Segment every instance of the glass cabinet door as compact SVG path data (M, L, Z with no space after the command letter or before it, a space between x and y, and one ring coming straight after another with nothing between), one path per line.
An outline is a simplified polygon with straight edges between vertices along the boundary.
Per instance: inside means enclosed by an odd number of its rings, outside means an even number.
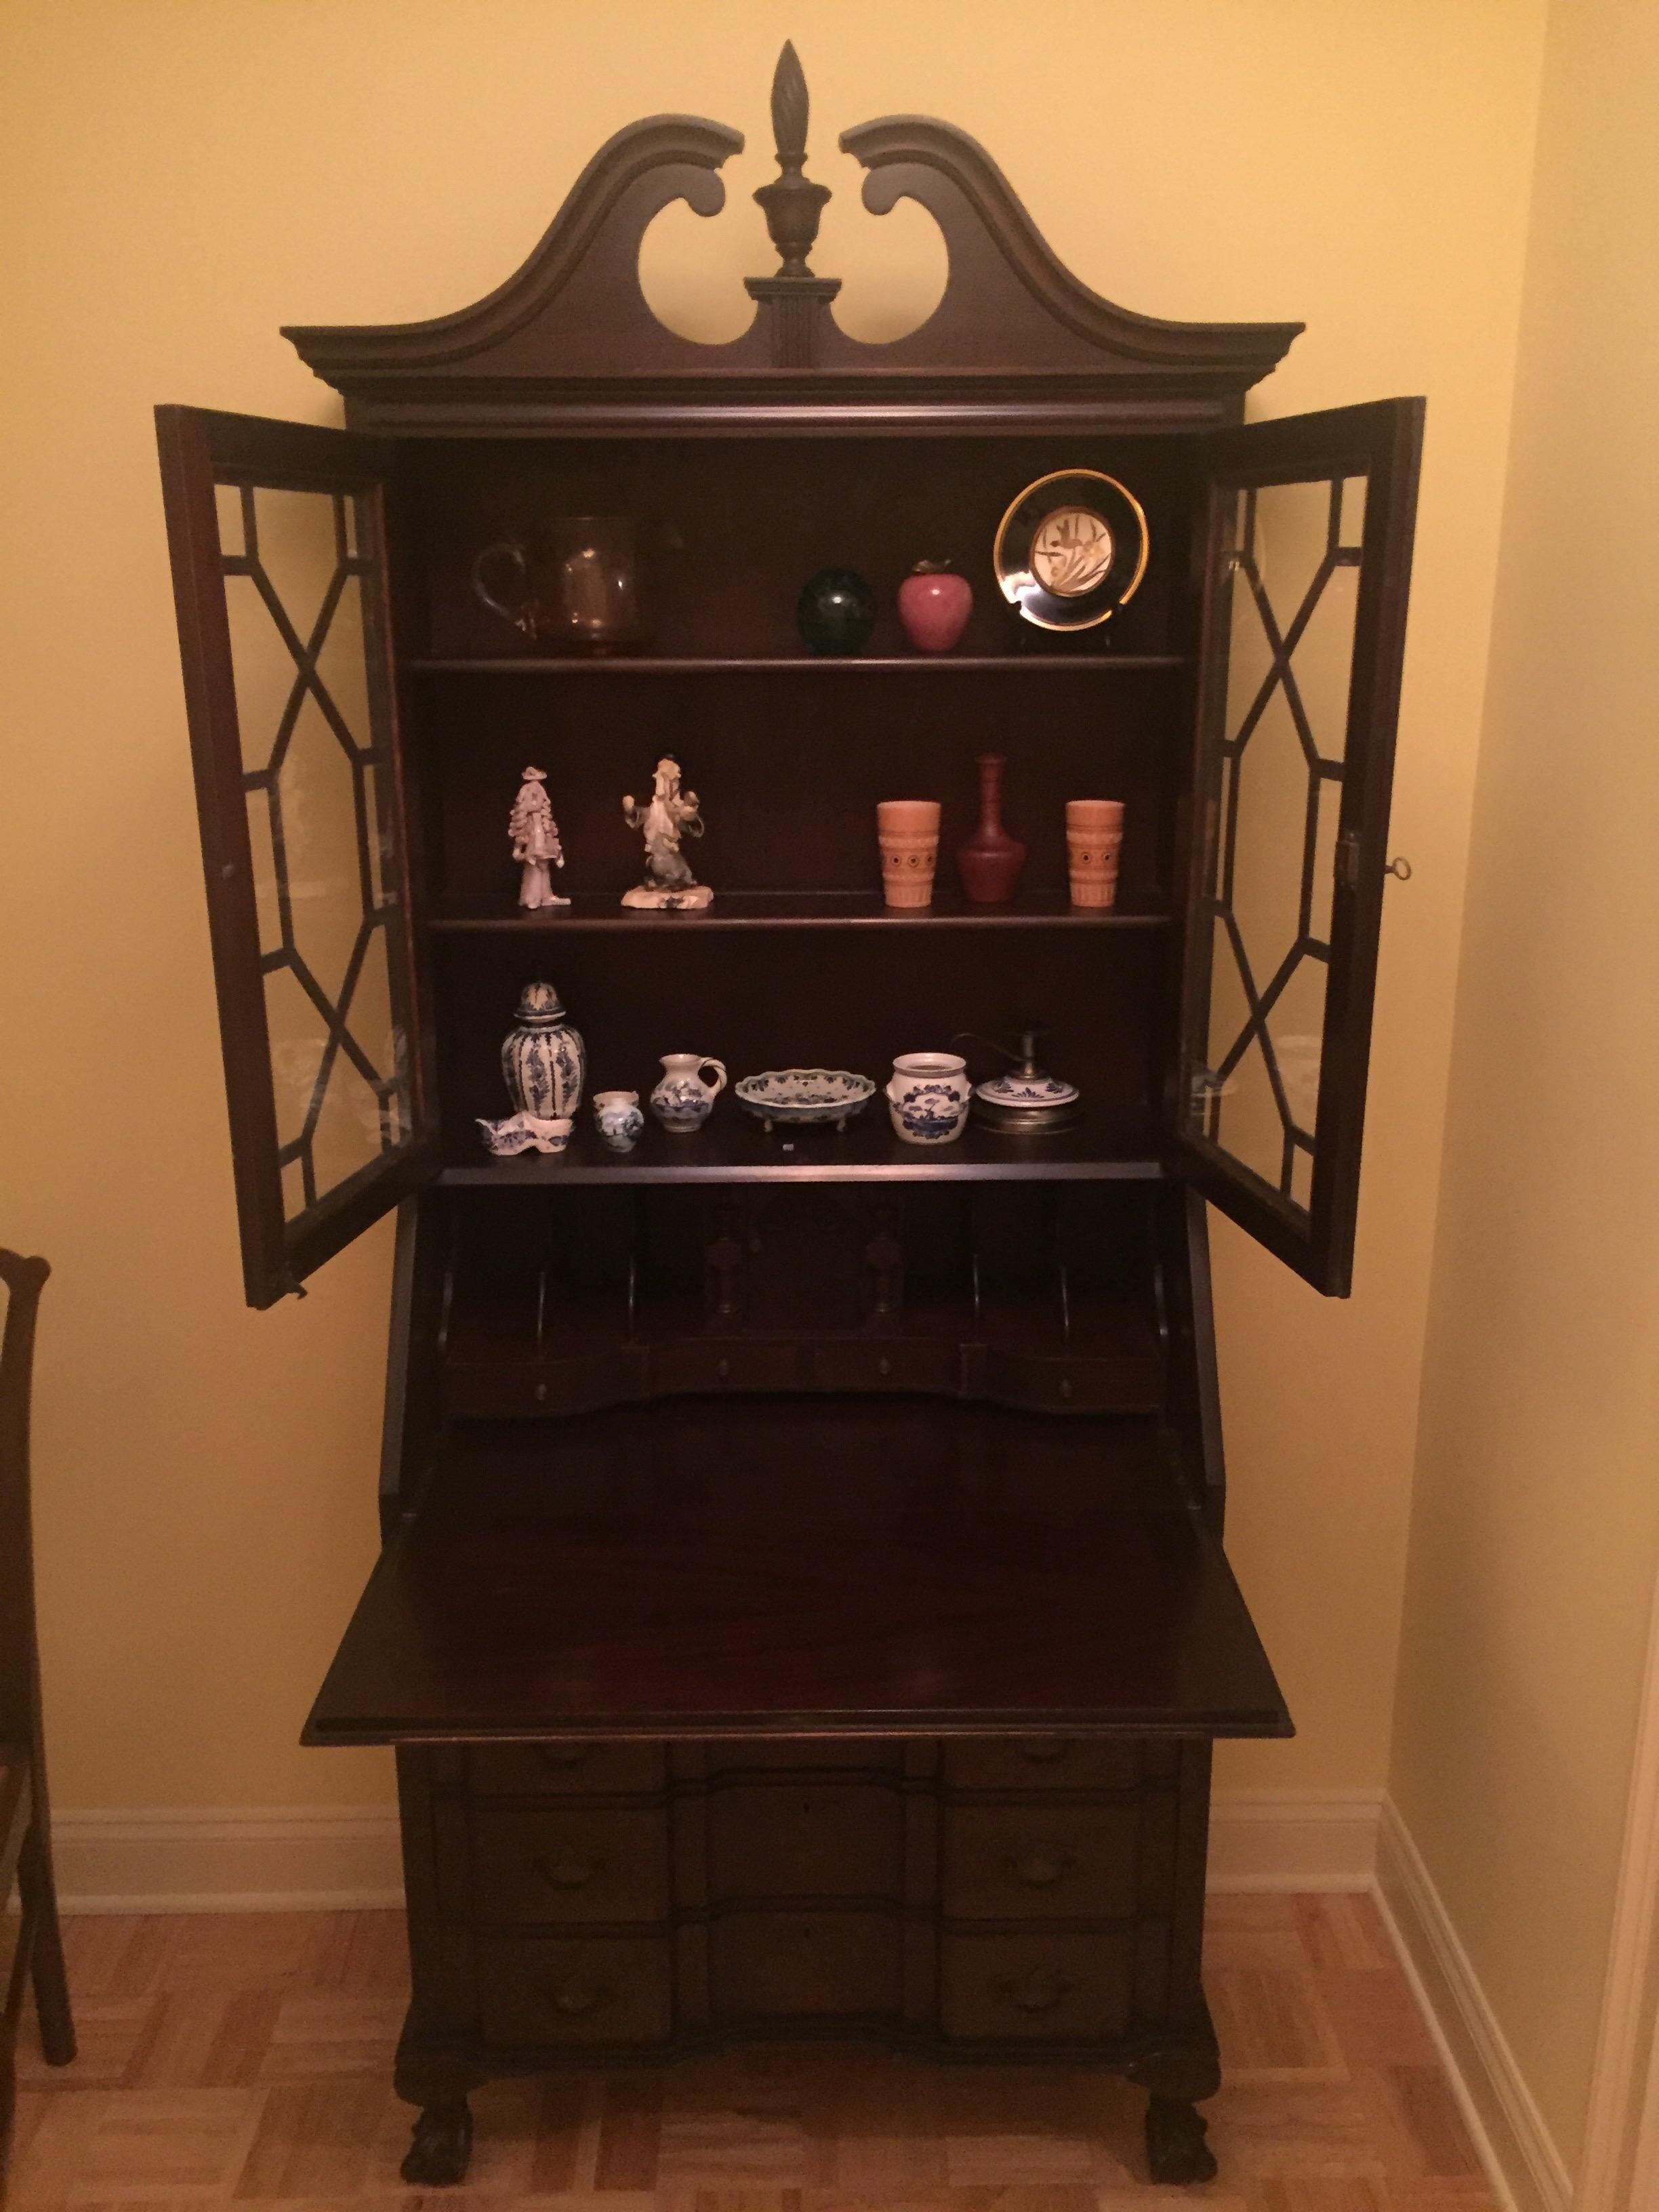
M1423 408L1410 398L1256 424L1217 435L1207 446L1207 512L1176 1143L1187 1175L1208 1197L1325 1293L1349 1291Z
M386 448L344 432L181 408L161 408L157 423L206 878L247 1300L270 1305L433 1171L437 1154L419 1037L386 572Z

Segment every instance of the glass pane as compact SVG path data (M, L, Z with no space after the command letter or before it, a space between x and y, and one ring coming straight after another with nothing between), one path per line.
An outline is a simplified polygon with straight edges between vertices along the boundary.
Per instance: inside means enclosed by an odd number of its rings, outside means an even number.
M1297 1147L1292 1158L1290 1194L1295 1202L1305 1210L1310 1206L1312 1174L1312 1152Z
M1259 486L1241 491L1231 516L1231 544L1224 545L1227 664L1223 723L1212 771L1218 818L1207 890L1215 919L1207 1022L1202 1045L1207 1073L1196 1084L1190 1110L1194 1127L1299 1206L1309 1205L1319 1096L1332 905L1355 631L1365 483L1358 477Z
M283 925L277 889L272 792L268 785L246 790L246 810L261 954L267 957L280 951L283 940Z
M221 554L239 555L246 551L244 514L244 493L240 486L221 483L215 486L216 513Z
M343 721L353 744L361 750L372 744L360 579L355 575L345 578L317 659L317 672L339 718Z
M285 1220L291 1220L412 1133L406 1033L397 1000L404 920L391 893L390 823L380 815L382 738L364 631L363 592L377 582L353 547L361 542L353 503L328 493L218 487L226 592L262 955Z

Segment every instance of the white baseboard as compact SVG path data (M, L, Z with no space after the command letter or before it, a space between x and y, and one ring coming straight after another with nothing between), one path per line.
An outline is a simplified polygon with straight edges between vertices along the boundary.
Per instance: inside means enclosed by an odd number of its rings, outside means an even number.
M1378 1833L1377 1882L1379 1902L1419 2003L1433 2033L1484 2164L1508 2212L1567 2212L1574 2196L1572 2180L1525 2081L1429 1872L1395 1806L1385 1801Z
M1352 1791L1218 1792L1212 1798L1207 1886L1213 1892L1368 1891L1374 1885L1382 1792Z
M403 1897L396 1813L392 1808L301 1808L61 1812L54 1820L54 1848L64 1909L76 1912L313 1910L401 1905ZM1218 1794L1212 1809L1210 1886L1225 1891L1364 1890L1372 1883L1380 1802L1377 1792Z
M299 1808L244 1810L102 1810L58 1813L53 1819L53 1849L62 1905L69 1913L319 1910L401 1906L404 1896L396 1808Z

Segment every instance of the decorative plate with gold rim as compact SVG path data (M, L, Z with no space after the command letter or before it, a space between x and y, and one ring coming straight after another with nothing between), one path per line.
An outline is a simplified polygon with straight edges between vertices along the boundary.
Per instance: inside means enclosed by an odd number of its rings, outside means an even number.
M1095 471L1056 471L1030 484L1010 506L999 526L994 548L994 568L1002 595L1036 626L1055 631L1081 630L1105 621L1133 596L1145 573L1150 548L1146 520L1140 505L1119 481Z

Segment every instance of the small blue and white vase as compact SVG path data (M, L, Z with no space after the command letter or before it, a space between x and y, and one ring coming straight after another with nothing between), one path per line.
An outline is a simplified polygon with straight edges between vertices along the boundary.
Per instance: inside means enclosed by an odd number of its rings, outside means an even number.
M580 1105L586 1069L586 1047L580 1033L569 1024L557 991L550 983L538 981L525 987L517 1009L516 1026L504 1041L501 1054L502 1073L510 1098L518 1111L540 1120L574 1119Z
M601 1139L609 1149L620 1152L631 1152L646 1126L635 1091L608 1090L596 1094L592 1105Z

